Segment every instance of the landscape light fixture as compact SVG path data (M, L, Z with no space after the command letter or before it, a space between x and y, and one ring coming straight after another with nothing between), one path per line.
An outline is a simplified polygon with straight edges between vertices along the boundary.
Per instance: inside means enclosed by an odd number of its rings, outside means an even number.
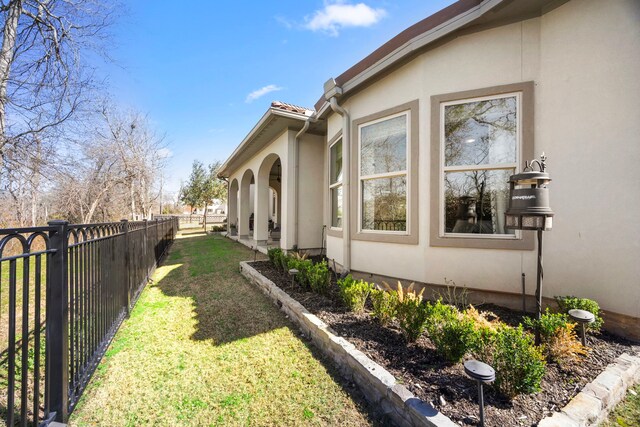
M569 317L573 320L581 325L581 341L583 346L586 347L586 325L595 322L595 315L587 310L576 309L572 309L568 311Z
M480 421L480 426L484 427L484 407L483 384L491 382L495 380L495 370L487 364L476 360L469 360L464 363L464 371L469 377L477 381L478 387L478 397Z
M536 230L538 241L538 254L536 300L537 319L541 319L542 309L542 285L543 275L542 252L542 231L551 230L554 213L549 206L549 192L547 185L551 180L546 172L546 157L543 151L540 160L533 160L525 163L525 167L522 173L512 175L509 180L510 185L509 206L505 214L505 228L515 230ZM540 345L540 333L536 330L536 344ZM533 169L536 165L538 170Z
M292 286L296 285L295 284L295 278L296 276L299 272L299 270L295 269L289 269L288 272L292 279Z

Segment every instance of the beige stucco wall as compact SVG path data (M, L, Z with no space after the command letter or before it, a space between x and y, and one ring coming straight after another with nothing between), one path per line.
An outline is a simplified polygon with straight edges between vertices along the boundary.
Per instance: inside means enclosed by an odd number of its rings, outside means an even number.
M352 269L424 282L443 284L445 277L470 287L516 293L521 291L521 272L527 275L527 291L532 295L535 289L536 251L469 249L433 247L429 246L430 206L438 200L430 194L430 98L434 95L528 81L535 81L535 154L546 152L553 182L550 186L552 207L556 213L553 230L545 234L545 269L544 296L571 294L596 299L604 309L636 317L640 316L640 224L637 218L640 211L640 180L636 172L640 159L640 20L640 2L633 0L606 2L595 0L573 0L538 18L462 36L422 55L342 103L354 120L418 98L420 123L419 180L419 245L410 245L352 241ZM330 236L327 240L328 256L340 263L342 259L342 239ZM332 114L328 120L328 139L342 127L340 115Z
M323 178L324 170L324 137L306 134L301 137L299 145L299 184L298 188L299 200L298 225L299 229L298 242L298 247L302 249L317 249L322 247L322 235L324 203L323 198L324 182Z

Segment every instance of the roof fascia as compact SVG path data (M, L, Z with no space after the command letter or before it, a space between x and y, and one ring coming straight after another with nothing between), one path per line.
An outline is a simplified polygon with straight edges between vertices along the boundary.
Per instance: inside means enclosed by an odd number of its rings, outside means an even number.
M259 135L266 126L277 116L292 119L299 120L303 122L307 120L309 116L303 114L280 110L280 109L270 107L243 140L222 165L218 174L219 177L229 177L230 173L228 169L231 164L251 143L255 137Z
M373 77L383 72L410 55L430 44L456 31L474 21L505 1L506 0L487 0L463 12L435 27L409 40L402 45L391 52L351 79L345 82L341 86L343 92L342 96L346 95ZM325 100L319 110L318 116L323 117L319 111L325 111L329 101Z

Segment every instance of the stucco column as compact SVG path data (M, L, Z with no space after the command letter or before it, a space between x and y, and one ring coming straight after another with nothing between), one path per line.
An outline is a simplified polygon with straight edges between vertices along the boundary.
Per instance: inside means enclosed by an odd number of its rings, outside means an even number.
M234 179L230 185L229 189L228 200L228 210L227 223L229 227L229 232L231 231L230 227L232 224L236 227L235 231L237 234L238 220L238 185L237 180Z
M255 195L254 214L254 233L253 237L256 245L266 245L268 238L269 201L269 177L271 166L265 164L260 170L256 182L254 191Z
M286 158L281 159L283 167L282 170L282 184L281 199L280 203L282 207L281 212L282 229L281 238L281 247L284 249L291 249L294 243L295 215L295 205L297 202L295 195L295 178L296 140L294 131L288 130Z

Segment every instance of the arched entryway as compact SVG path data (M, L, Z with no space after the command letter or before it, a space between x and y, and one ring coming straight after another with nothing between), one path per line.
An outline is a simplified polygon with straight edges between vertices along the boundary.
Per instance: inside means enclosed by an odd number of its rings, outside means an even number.
M251 169L247 169L241 178L238 216L238 236L243 239L249 238L252 233L253 229L252 225L254 217L253 189L255 181L253 172Z
M256 199L255 208L255 228L254 239L258 245L265 245L269 242L270 233L274 240L279 240L281 227L281 200L282 164L278 155L274 154L269 154L263 161L259 169L255 195ZM273 220L274 214L274 201L275 203L275 221ZM275 199L273 196L275 192Z

